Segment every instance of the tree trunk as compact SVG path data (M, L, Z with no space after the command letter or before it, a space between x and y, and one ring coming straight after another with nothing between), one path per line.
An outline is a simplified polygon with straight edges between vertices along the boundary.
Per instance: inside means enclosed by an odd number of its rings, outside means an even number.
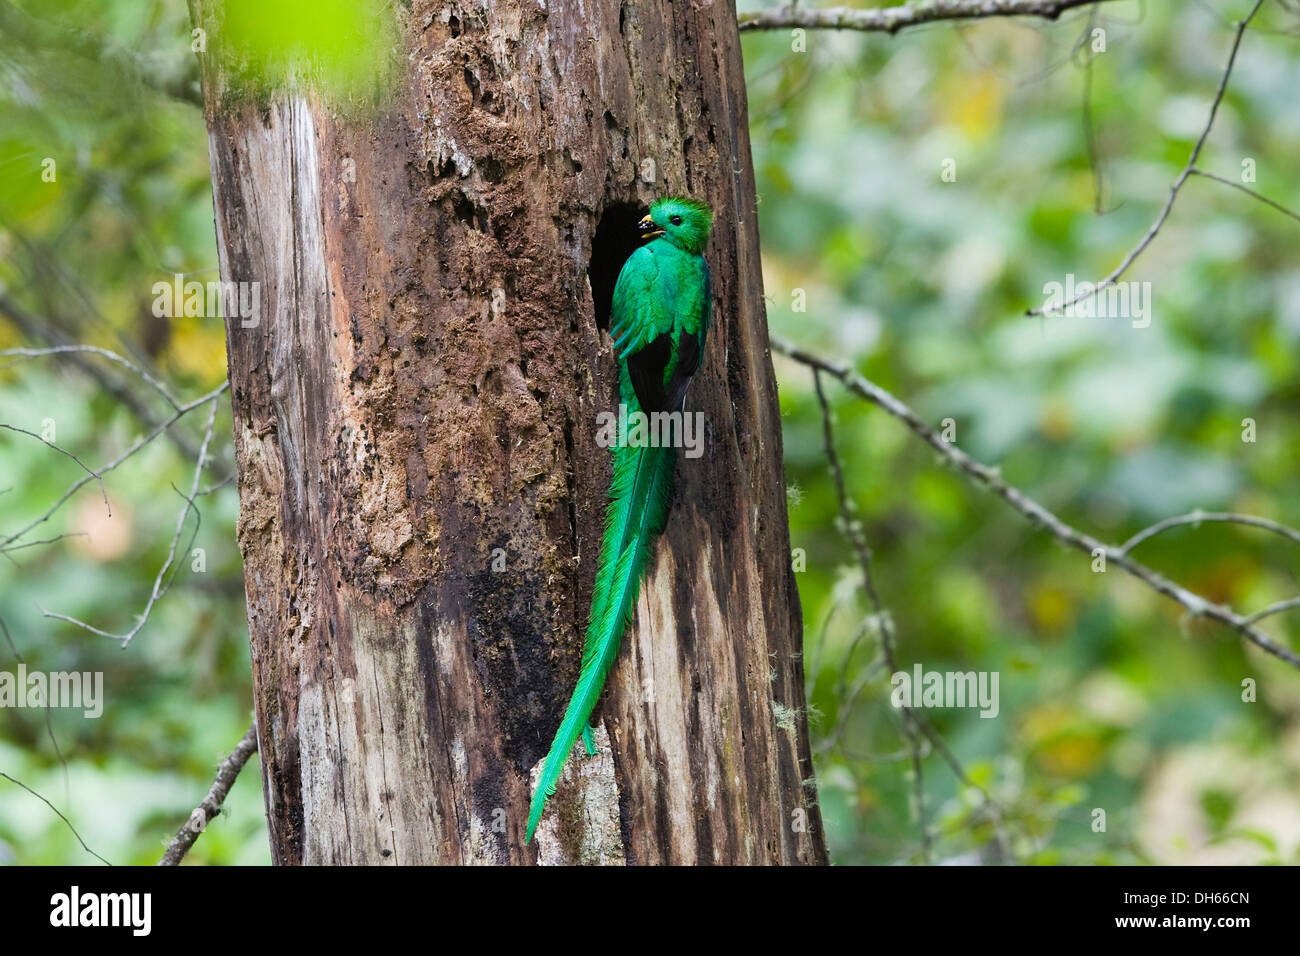
M825 863L805 721L800 610L790 562L779 409L766 335L740 45L732 3L656 1L582 4L515 0L448 4L393 4L403 46L398 94L377 113L340 110L301 86L254 98L237 94L215 58L204 56L204 83L222 280L260 283L260 322L226 322L255 696L273 859L278 863ZM610 456L596 444L597 413L617 406L615 370L605 329L612 284L650 199L683 192L713 204L714 326L686 407L705 413L705 455L679 459L675 501L596 721L599 757L572 756L533 845L523 843L531 787L576 679L603 520ZM194 0L195 20L219 41L220 3Z

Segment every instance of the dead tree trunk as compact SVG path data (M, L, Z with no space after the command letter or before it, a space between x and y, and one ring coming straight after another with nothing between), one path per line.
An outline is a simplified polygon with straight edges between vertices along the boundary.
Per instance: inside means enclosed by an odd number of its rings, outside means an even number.
M826 861L805 726L800 611L790 563L779 409L766 335L740 47L733 4L632 0L624 4L525 0L441 3L393 4L404 50L398 95L380 113L348 114L303 87L253 97L237 95L217 61L205 57L204 81L222 280L260 283L261 322L227 321L255 699L273 856L276 863L813 863ZM687 406L705 412L705 456L680 460L674 508L597 720L599 759L572 758L534 845L523 845L532 771L544 756L576 677L609 476L608 454L596 445L597 413L616 406L614 367L604 330L611 287L648 201L671 191L704 198L718 211L711 247L716 323ZM194 0L195 17L220 42L220 2Z

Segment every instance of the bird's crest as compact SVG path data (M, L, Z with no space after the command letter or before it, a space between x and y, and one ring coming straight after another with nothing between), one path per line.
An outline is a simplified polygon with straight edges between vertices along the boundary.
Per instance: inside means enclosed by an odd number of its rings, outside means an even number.
M707 203L690 197L670 196L658 200L651 204L650 217L658 229L664 232L669 241L691 253L702 254L708 241L713 215L711 208Z

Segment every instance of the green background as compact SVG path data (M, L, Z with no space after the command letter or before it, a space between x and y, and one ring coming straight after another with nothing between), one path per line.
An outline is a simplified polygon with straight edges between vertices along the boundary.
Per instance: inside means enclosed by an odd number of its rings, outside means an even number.
M1080 529L1116 545L1152 521L1197 508L1235 510L1295 523L1300 442L1295 359L1300 329L1299 223L1220 183L1192 178L1159 236L1124 278L1151 283L1152 324L1138 329L1126 318L1026 318L1048 282L1095 280L1112 269L1151 225L1203 126L1245 2L1165 3L1109 3L1062 20L927 26L898 35L810 32L746 33L744 45L769 324L784 337L853 366L909 403L933 427L951 418L958 445ZM919 759L931 848L924 852L914 797L913 759L878 658L878 630L840 524L809 370L777 355L793 545L807 562L797 575L804 612L811 729L827 839L834 862L1208 863L1297 861L1300 850L1300 675L1112 568L1104 574L944 463L900 423L825 380L855 519L873 549L877 588L897 631L899 667L999 673L1000 715L941 708L926 713L967 776L997 802L997 814L928 746ZM0 710L0 768L54 802L98 853L115 863L151 863L209 787L215 766L249 725L251 693L233 483L200 498L204 572L183 548L173 589L128 648L41 616L38 605L119 632L131 629L165 558L194 464L160 440L107 477L111 520L92 481L32 537L88 532L0 559L0 614L29 670L103 671L108 706L98 721L59 711ZM217 279L206 134L199 110L144 89L113 67L0 39L0 283L6 296L76 340L115 349L155 366L183 399L201 395L225 378L221 320L152 318L152 284L180 271L201 282ZM1239 183L1245 159L1253 162L1259 193L1300 208L1298 14L1269 1L1249 31L1200 166ZM1137 557L1207 598L1249 611L1300 592L1297 545L1254 529L1212 525L1174 530L1142 546ZM39 432L52 420L59 444L93 465L115 457L141 434L141 423L85 375L50 359L0 360L0 421ZM183 75L191 41L184 3L53 2L25 7L107 39L157 75ZM0 530L9 533L43 512L82 471L25 435L0 431ZM0 863L93 863L64 823L36 798L0 778ZM224 864L269 862L256 759L186 862ZM231 473L230 417L223 401L206 489ZM1282 615L1263 626L1294 646L1296 618ZM0 315L0 348L33 345ZM197 442L203 422L197 412L181 428ZM0 669L14 670L13 650L0 640ZM57 181L41 181L44 158L56 159ZM1105 30L1105 52L1094 52L1091 26ZM1257 701L1242 701L1245 679L1256 682Z

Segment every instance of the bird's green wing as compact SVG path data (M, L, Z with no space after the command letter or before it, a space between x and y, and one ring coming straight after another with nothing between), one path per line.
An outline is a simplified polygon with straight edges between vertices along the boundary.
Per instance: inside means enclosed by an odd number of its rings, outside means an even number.
M670 254L656 249L657 243L651 243L635 250L621 269L612 297L610 334L613 341L616 358L621 362L645 346L659 335L671 330L678 290L678 278Z
M710 281L708 267L702 257L684 254L665 243L651 243L636 250L624 266L613 294L611 331L617 360L626 365L639 408L647 412L679 410L687 383L698 366L708 322L710 303Z

